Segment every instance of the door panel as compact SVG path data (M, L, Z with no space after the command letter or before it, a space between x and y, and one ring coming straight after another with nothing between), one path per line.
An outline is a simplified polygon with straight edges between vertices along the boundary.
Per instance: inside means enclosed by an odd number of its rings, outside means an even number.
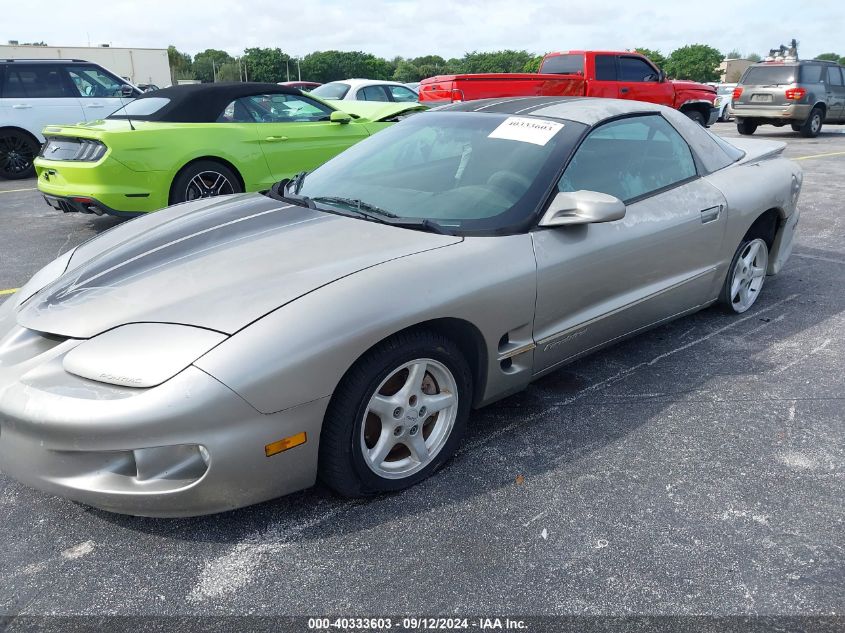
M673 106L674 90L670 83L657 81L658 75L657 70L651 66L641 58L637 57L619 56L618 61L619 93L617 98L636 100L657 103L662 105Z
M627 200L626 217L617 221L534 231L533 235L538 271L538 289L534 337L538 347L535 353L535 371L542 371L610 341L710 301L726 225L726 200L721 192L697 175L689 146L661 116L653 115L618 120L595 129L582 144L557 185L561 191L593 190Z

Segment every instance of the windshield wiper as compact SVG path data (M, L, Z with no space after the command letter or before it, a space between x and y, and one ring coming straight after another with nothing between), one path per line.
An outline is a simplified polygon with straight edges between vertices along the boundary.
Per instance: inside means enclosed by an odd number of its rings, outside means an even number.
M298 194L299 189L307 172L303 171L298 173L291 179L284 179L274 185L269 191L270 196L282 201L312 209L316 208L313 202L309 197Z
M446 234L444 228L438 223L426 218L405 218L385 209L358 199L332 196L317 196L310 199L310 201L339 206L349 209L357 213L363 218L382 223L405 228L428 230L435 233Z

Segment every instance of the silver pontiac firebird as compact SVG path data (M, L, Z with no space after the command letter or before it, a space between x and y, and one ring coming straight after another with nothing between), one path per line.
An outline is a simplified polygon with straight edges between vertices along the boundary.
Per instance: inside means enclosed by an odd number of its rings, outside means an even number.
M318 477L339 494L354 496L404 489L431 475L456 451L471 410L525 388L532 380L611 343L716 303L733 313L746 312L760 295L766 276L780 272L792 249L803 172L782 155L783 143L743 140L728 144L675 110L638 102L597 99L526 98L462 103L416 115L352 147L313 172L280 183L269 192L193 201L121 225L55 259L0 308L0 470L25 484L110 511L147 516L183 516L217 512L266 500L312 486Z

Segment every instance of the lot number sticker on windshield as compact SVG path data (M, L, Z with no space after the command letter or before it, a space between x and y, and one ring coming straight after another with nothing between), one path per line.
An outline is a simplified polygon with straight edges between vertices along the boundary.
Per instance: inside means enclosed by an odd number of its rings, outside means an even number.
M509 117L487 136L493 138L519 141L544 146L558 132L565 126L561 123L525 117Z

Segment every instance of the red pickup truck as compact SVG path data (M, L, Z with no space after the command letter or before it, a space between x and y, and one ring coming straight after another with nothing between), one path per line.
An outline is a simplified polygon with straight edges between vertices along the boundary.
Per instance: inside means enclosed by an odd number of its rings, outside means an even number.
M553 52L544 57L538 73L465 74L436 76L423 80L419 88L419 101L430 105L487 98L530 96L583 96L628 99L657 103L678 109L703 125L709 125L716 121L719 112L712 107L716 97L716 88L695 82L667 80L664 73L642 54L632 52L586 51Z

